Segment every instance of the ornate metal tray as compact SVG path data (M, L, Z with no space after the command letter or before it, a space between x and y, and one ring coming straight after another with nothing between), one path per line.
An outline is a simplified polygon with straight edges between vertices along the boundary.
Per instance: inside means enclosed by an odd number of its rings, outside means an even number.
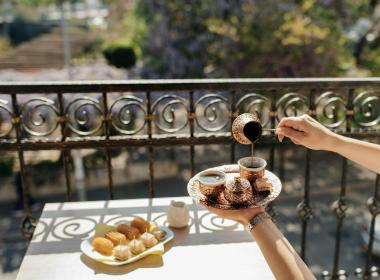
M276 175L266 169L265 172L264 177L268 178L274 188L270 194L266 194L254 192L253 199L244 205L240 204L239 205L231 203L224 198L224 193L220 193L219 197L214 200L210 200L200 192L199 187L198 175L199 173L190 179L187 186L187 190L190 196L200 204L205 206L210 207L227 210L234 210L244 208L252 208L262 206L266 206L269 202L273 200L280 194L282 187L281 181ZM239 169L238 165L224 165L208 169L206 170L215 170L222 171L226 173L227 178L232 177L239 176Z

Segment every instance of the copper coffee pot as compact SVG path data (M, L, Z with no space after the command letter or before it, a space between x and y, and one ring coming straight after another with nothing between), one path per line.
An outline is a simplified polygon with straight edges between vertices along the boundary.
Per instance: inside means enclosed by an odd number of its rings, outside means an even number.
M234 121L232 127L232 134L236 141L242 144L251 144L257 141L261 136L263 131L275 131L275 129L265 129L263 128L259 119L257 115L249 113L245 113L238 116Z

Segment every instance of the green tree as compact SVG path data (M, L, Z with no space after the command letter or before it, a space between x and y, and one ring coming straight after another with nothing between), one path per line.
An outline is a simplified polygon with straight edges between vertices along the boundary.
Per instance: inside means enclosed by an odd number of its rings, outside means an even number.
M74 3L80 1L78 0L18 0L16 1L20 4L24 4L25 5L38 7L39 6L44 6L52 4L58 4L66 2Z
M123 68L127 69L133 67L136 63L136 55L132 47L120 45L113 45L103 49L103 54L106 59L108 63L118 68Z
M290 0L237 0L233 1L223 0L166 0L164 1L137 1L136 17L146 25L146 35L142 41L142 60L148 77L175 78L220 77L296 77L319 76L339 76L354 64L352 52L348 45L344 31L345 27L363 14L359 10L363 3L349 3L349 8L336 4L340 1ZM348 12L351 7L356 7L356 13Z

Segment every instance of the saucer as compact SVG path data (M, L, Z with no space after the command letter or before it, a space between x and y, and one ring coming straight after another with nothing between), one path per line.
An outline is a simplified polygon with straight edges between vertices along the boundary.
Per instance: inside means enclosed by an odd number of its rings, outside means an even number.
M263 206L265 207L268 203L272 201L280 194L282 187L281 181L276 175L266 169L263 177L268 179L272 185L272 192L268 194L269 193L262 193L254 191L252 199L244 204L240 204L232 203L225 198L223 192L220 193L218 197L213 200L209 199L200 192L199 187L199 182L198 177L199 173L190 179L187 186L187 190L190 196L200 204L205 206L210 207L226 210L233 210L245 208L251 208ZM239 168L236 164L234 165L225 165L212 168L206 170L215 170L225 172L227 179L239 176Z

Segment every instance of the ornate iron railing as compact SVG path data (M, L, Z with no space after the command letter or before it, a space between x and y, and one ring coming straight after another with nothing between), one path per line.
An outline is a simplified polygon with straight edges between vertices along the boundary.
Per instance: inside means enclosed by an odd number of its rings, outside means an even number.
M114 198L112 167L110 150L115 147L136 146L148 146L149 164L149 196L154 197L155 176L154 171L154 153L157 146L189 145L191 175L194 175L194 145L205 144L230 144L230 161L235 162L235 143L231 136L230 127L235 117L244 112L257 113L265 127L275 128L280 118L308 113L329 128L339 133L355 137L380 139L380 79L375 78L357 79L342 79L320 78L318 79L246 79L156 80L73 82L7 83L0 83L0 150L17 152L19 163L24 197L28 198L29 188L26 178L24 152L31 150L49 150L53 149L62 151L66 182L66 200L70 201L72 197L69 162L71 149L104 148L106 152L109 200ZM325 274L326 278L341 279L346 272L339 269L340 248L343 222L347 211L346 194L347 160L342 158L341 192L334 206L337 220L333 269L331 275ZM310 164L312 150L306 152L306 163L303 201L298 206L302 227L300 255L305 259L306 254L308 222L312 216L313 211L310 205ZM371 278L371 261L376 216L380 213L379 200L379 176L377 176L373 197L369 199L368 204L372 219L364 278ZM25 236L31 237L35 225L28 199L24 199L25 216L22 227ZM274 157L276 149L275 137L272 132L262 136L270 145L269 169L274 170Z

